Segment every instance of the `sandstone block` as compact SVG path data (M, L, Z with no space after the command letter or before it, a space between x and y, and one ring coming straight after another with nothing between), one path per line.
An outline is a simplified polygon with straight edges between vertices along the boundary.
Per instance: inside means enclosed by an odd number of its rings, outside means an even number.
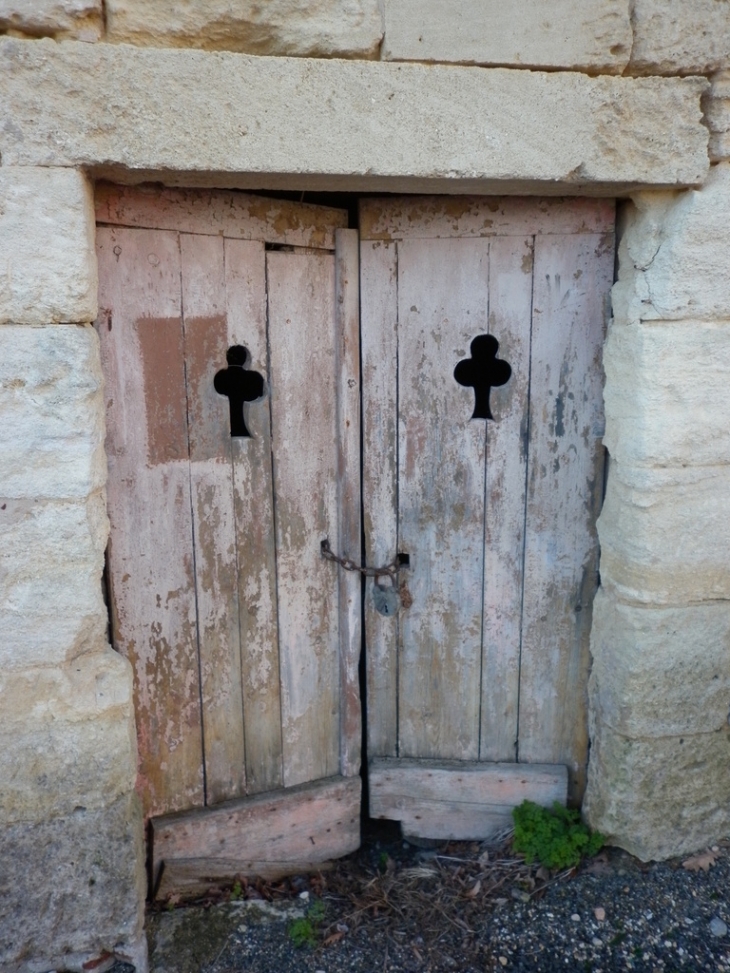
M108 647L103 651L83 656L62 668L50 667L4 672L0 676L0 776L4 782L0 794L0 816L4 823L40 821L52 816L69 813L78 805L94 809L133 790L136 772L136 741L133 712L131 667L125 659Z
M596 721L592 728L588 783L583 810L590 825L606 835L610 843L618 845L643 860L659 860L696 851L727 835L730 824L730 727L710 733L649 739L627 737Z
M601 546L601 579L604 586L623 600L643 604L674 605L730 598L730 573L727 568L727 553L730 548L730 519L727 515L727 505L730 494L730 467L690 467L673 469L630 467L611 462L604 505L597 524Z
M0 669L9 670L40 666L63 665L86 653L100 651L107 643L108 619L105 612L99 609L89 614L77 614L61 615L54 613L46 614L41 605L37 612L10 610L4 607L0 614Z
M730 707L730 606L724 601L675 608L636 607L619 602L600 588L594 603L591 649L593 657L590 688L591 707L601 723L626 736L648 738L713 732L726 726Z
M9 168L8 159L3 155L3 166L0 170L0 324L7 322L42 325L58 322L85 322L95 319L97 281L94 245L94 213L91 187L84 175L71 169ZM14 120L4 99L4 127L13 128ZM57 47L54 42L14 41L6 39L5 43L25 43L31 48L42 42ZM92 45L80 44L81 49L92 49Z
M704 185L699 189L676 195L665 193L638 193L626 214L626 226L619 250L619 279L612 292L614 316L618 324L635 323L640 320L713 320L730 318L730 290L727 279L727 252L730 245L730 163L720 163L712 168Z
M730 70L719 72L713 77L710 91L706 93L703 99L703 107L706 123L710 131L709 150L711 161L715 162L730 159Z
M107 41L158 47L189 47L207 50L226 50L260 55L297 56L328 58L373 58L377 56L383 33L381 14L377 0L270 0L263 4L254 0L243 0L233 4L228 0L183 0L171 5L168 0L106 0Z
M32 500L9 500L0 502L0 547L3 553L3 569L0 575L0 603L5 611L72 618L104 611L101 590L104 551L108 532L108 523L103 492L98 492L84 502L48 502Z
M707 171L707 130L700 123L699 99L707 83L698 79L632 79L567 72L538 72L378 62L251 57L232 53L131 48L125 45L34 42L6 38L0 42L0 82L3 86L5 123L0 138L4 164L84 166L116 179L163 178L168 184L397 190L448 190L484 192L540 191L555 194L584 188L613 195L619 186L695 184ZM181 115L196 118L194 127L179 124Z
M388 60L408 60L542 68L561 68L620 73L628 62L632 39L628 0L590 0L577 5L571 0L553 0L547 8L543 0L523 0L507 5L498 0L453 0L448 5L434 0L384 0L385 36L382 55Z
M627 465L694 466L725 464L730 457L730 322L674 321L611 326L604 350L606 427L604 442L614 460Z
M103 27L102 0L0 0L0 31L11 31L34 37L54 37L58 39L75 39L83 41L96 41L100 39Z
M693 0L689 2L677 2L673 0L632 0L632 21L634 41L628 70L638 74L707 74L730 65L730 0Z
M143 929L145 885L141 811L135 795L131 791L94 809L79 804L64 814L32 822L3 823L0 834L0 968L7 973L38 973L49 970L83 970L83 964L93 962L106 950L132 961L139 973L145 973L147 966Z
M82 499L103 487L106 480L106 460L104 452L104 415L103 384L97 335L92 327L35 327L6 325L0 328L0 451L3 459L0 475L0 497L7 499Z

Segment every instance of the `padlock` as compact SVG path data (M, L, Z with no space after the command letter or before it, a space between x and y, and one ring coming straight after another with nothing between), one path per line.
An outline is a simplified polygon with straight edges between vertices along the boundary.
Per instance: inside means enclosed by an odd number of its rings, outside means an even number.
M377 612L385 617L391 617L397 614L400 602L399 593L393 583L382 584L376 577L373 588L373 598L374 606Z

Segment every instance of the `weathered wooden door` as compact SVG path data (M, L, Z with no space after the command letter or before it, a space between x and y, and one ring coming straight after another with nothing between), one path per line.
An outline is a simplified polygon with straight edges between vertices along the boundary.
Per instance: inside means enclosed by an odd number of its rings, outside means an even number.
M133 663L140 758L138 788L152 826L154 880L165 889L222 875L285 871L346 853L359 845L360 787L360 718L357 667L360 648L360 582L321 558L320 542L359 557L359 387L357 234L346 227L346 212L232 193L129 189L101 185L97 197L100 315L97 323L106 383L111 534L108 574L115 646Z
M601 353L614 260L614 206L606 201L429 197L365 201L361 207L361 268L365 537L368 563L385 563L399 550L409 556L400 608L392 613L370 581L365 595L370 813L401 820L406 834L428 837L478 837L510 824L509 809L526 797L544 803L566 798L566 769L572 799L582 795L587 754L586 691L591 603L597 580L595 519L602 496L603 434Z

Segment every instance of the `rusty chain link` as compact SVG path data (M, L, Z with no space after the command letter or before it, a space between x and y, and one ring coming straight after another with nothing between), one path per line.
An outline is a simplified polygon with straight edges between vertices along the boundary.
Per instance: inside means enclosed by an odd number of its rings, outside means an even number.
M346 570L360 573L364 576L377 579L382 576L389 576L393 584L397 588L397 578L399 570L407 564L407 560L403 560L404 555L397 555L388 564L378 567L357 564L352 559L336 555L331 549L329 541L326 537L321 543L321 556L327 560L337 563Z

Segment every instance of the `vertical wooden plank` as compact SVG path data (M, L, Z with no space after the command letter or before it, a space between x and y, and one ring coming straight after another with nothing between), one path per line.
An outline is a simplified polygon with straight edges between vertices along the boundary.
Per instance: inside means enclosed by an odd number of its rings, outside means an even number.
M602 372L601 361L607 303L613 272L613 235L550 235L535 239L535 252L524 602L519 714L519 760L525 762L565 763L569 767L571 799L580 800L584 785L587 750L586 691L591 604L597 581L597 546L595 521L601 498L603 450Z
M516 759L523 557L531 314L533 249L531 237L495 237L490 244L489 287L489 330L499 341L498 355L512 366L512 374L508 384L491 390L493 420L487 423L485 554L484 571L484 620L480 760L511 761Z
M337 502L336 332L334 298L334 256L277 252L267 253L267 278L277 554L276 559L282 699L284 782L285 787L335 774L339 771L340 681L337 582L337 566L321 558L320 542L328 537L333 550L340 548Z
M395 244L362 242L360 252L362 377L363 391L363 506L366 562L370 564L386 564L393 558L398 543L397 520L397 320L397 253ZM373 602L373 579L366 581L365 618L367 716L367 747L369 756L396 756L398 740L397 709L398 666L397 653L398 614L384 617L375 610Z
M246 422L252 438L234 438L232 443L238 562L242 680L247 792L255 794L282 786L282 748L275 554L274 509L266 319L266 277L264 244L252 241L225 240L226 301L229 343L244 345L250 352L249 367L266 376L265 398L246 407Z
M470 341L488 330L488 242L483 240L415 240L398 243L399 547L411 557L409 582L413 606L401 612L401 639L399 683L399 732L401 756L475 759L478 755L481 663L484 519L485 420L473 419L474 391L455 382L454 367L470 354Z
M100 228L97 233L101 310L97 326L100 335L107 402L108 505L111 523L110 576L115 647L130 659L133 667L139 754L138 786L147 816L202 805L204 801L192 532L180 285L180 257L176 232Z
M360 429L359 275L358 236L357 230L339 229L335 233L335 296L337 355L336 359L338 450L338 498L340 553L359 563L361 550ZM346 777L356 776L360 772L361 749L361 707L358 669L362 644L361 598L362 583L360 574L340 570L338 580L340 659L340 773Z
M229 345L227 325L223 238L182 234L180 238L192 505L195 542L195 564L207 805L243 795L245 788L243 717L242 712L235 525L231 463L231 444L228 399L216 393L213 383L215 373L226 366L226 351Z

